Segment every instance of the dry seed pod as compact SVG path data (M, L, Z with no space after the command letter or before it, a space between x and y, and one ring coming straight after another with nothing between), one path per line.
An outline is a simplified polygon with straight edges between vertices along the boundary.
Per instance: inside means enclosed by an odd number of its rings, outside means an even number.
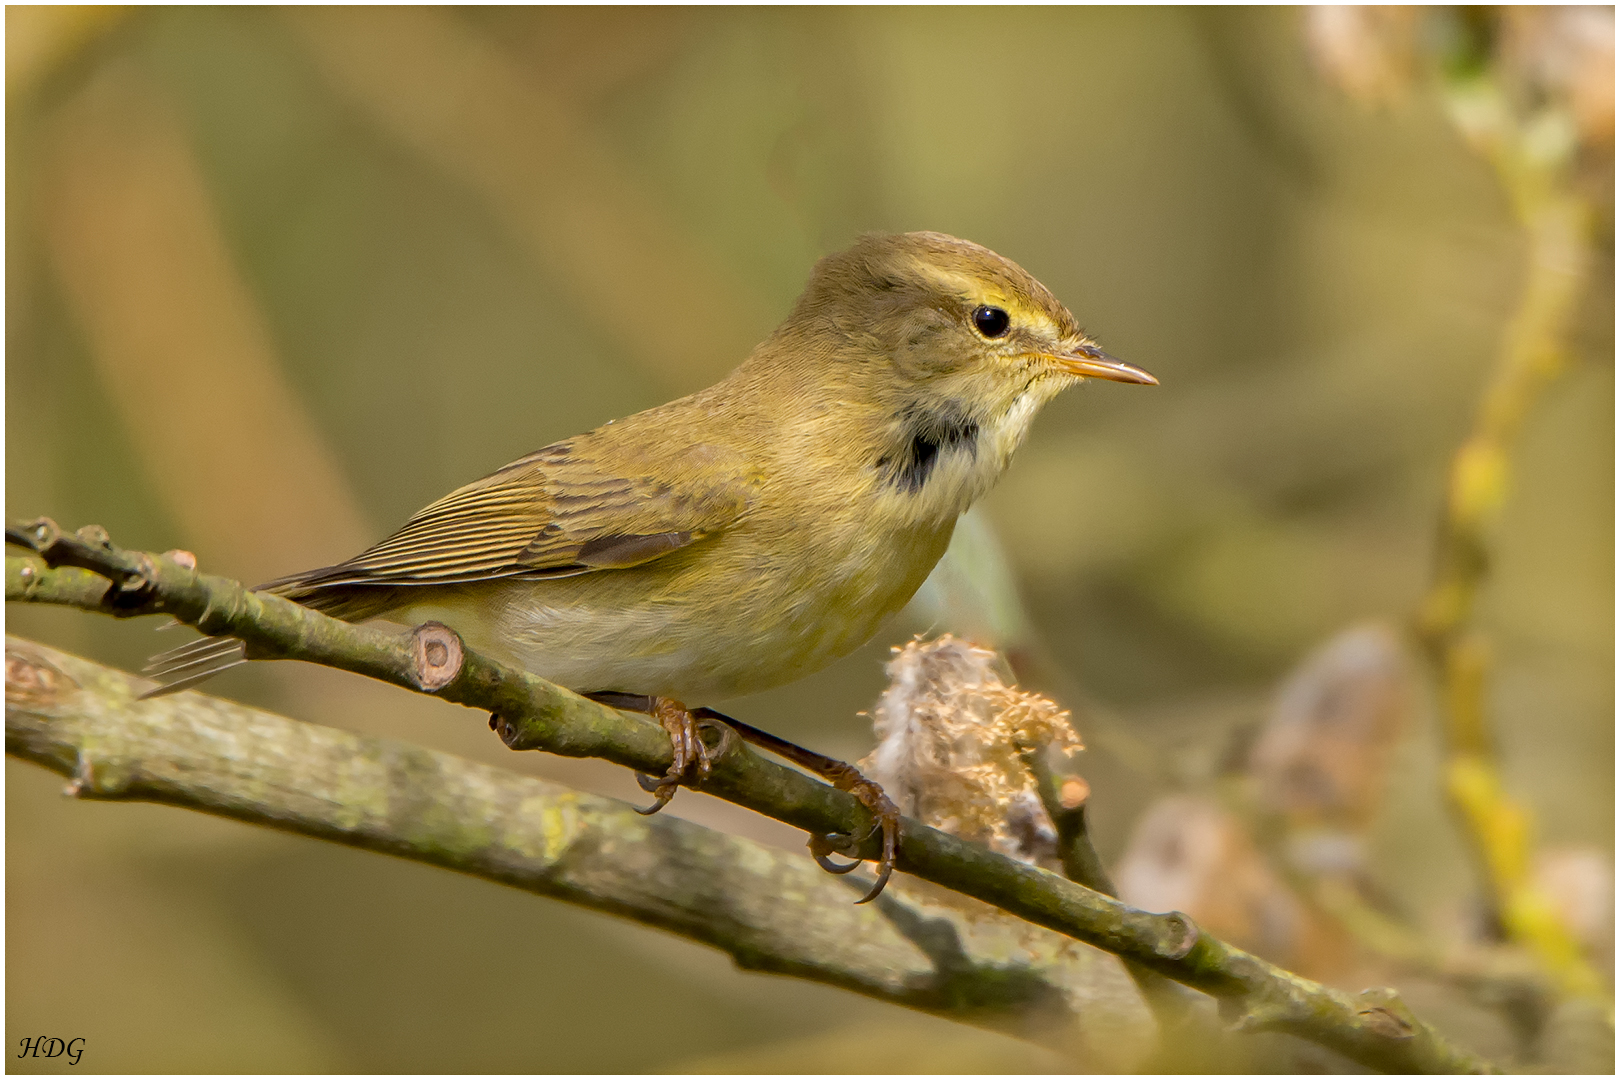
M1349 942L1330 925L1310 912L1272 869L1250 839L1240 822L1213 800L1193 795L1175 795L1160 800L1140 819L1114 875L1121 900L1148 911L1183 911L1209 932L1273 962L1318 977L1343 971L1351 958Z
M1414 694L1411 672L1398 638L1386 626L1366 625L1344 631L1307 659L1284 683L1270 716L1251 751L1249 772L1256 782L1256 801L1263 810L1284 815L1291 826L1362 831L1370 822L1381 800L1392 749L1409 721Z
M1050 860L1056 853L1056 833L1020 756L1020 748L1052 745L1067 752L1081 748L1065 712L1047 698L1008 687L997 673L998 654L947 634L933 641L916 640L898 649L887 667L890 683L874 711L874 729L880 744L861 764L862 771L881 785L903 812L941 829L1028 862Z

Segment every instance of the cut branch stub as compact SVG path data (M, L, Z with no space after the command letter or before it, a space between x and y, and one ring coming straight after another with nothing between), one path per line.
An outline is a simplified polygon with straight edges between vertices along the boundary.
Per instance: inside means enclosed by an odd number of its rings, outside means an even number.
M1175 936L1166 936L1161 947L1161 954L1170 959L1180 960L1186 957L1198 942L1202 933L1200 929L1190 917L1180 911L1172 911L1165 916L1166 923L1176 928Z
M21 650L13 650L8 643L5 659L5 696L8 706L15 704L39 707L52 705L79 688L78 684L67 674L40 656Z
M415 627L412 636L413 679L423 691L431 693L443 689L459 675L463 664L464 650L459 636L447 626L439 622L431 621Z

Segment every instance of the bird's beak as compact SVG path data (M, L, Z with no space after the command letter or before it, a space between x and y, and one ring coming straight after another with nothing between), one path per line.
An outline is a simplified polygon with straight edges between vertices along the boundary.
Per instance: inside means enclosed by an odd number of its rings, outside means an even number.
M1158 380L1146 371L1117 359L1092 345L1084 345L1067 354L1043 354L1067 373L1078 376L1104 379L1112 381L1149 385L1158 385Z

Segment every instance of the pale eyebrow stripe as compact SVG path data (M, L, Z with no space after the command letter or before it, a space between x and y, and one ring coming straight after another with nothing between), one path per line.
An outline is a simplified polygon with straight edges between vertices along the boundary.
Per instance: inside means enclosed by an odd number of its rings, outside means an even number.
M968 298L974 295L974 279L967 275L955 273L940 267L917 261L909 268L943 288ZM987 298L987 302L994 303L1007 309L1018 318L1026 323L1034 323L1054 336L1061 337L1064 331L1045 311L1022 304L1014 303L998 290L994 296Z

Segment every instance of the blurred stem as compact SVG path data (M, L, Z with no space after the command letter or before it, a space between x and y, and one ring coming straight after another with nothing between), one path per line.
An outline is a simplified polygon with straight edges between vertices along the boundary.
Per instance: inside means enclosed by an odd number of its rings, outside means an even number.
M1502 946L1447 946L1429 934L1374 908L1363 899L1354 884L1341 878L1323 877L1303 891L1321 909L1334 917L1359 943L1381 957L1419 975L1456 986L1484 1007L1496 1010L1514 1030L1525 1058L1530 1059L1556 996L1540 966L1521 949Z
M1051 767L1048 747L1020 747L1020 757L1035 783L1037 793L1057 833L1059 857L1066 877L1097 892L1118 899L1117 889L1090 839L1086 812L1089 796L1072 806L1065 804L1059 782ZM1160 1057L1168 1061L1173 1053L1170 1043L1183 1040L1197 1020L1193 1002L1182 988L1164 976L1129 959L1124 959L1124 965L1153 1013L1159 1027ZM1202 1032L1208 1038L1214 1032Z
M1481 403L1473 430L1453 457L1434 579L1417 618L1419 632L1442 687L1445 792L1471 848L1494 924L1506 938L1532 950L1566 994L1601 995L1604 986L1551 902L1530 881L1531 831L1529 812L1507 794L1485 710L1491 656L1483 635L1469 626L1489 565L1489 531L1507 497L1511 446L1543 388L1565 367L1571 325L1590 272L1589 234L1592 210L1573 187L1574 127L1567 114L1549 107L1527 117L1517 116L1489 75L1453 79L1444 87L1452 116L1466 137L1494 166L1527 237L1526 281L1520 303L1506 329L1501 356Z
M1048 749L1044 747L1020 747L1020 757L1035 783L1039 797L1057 832L1059 857L1066 877L1095 891L1117 898L1117 891L1090 839L1086 819L1087 798L1070 807L1063 800L1059 782L1050 765Z
M205 632L240 638L255 659L306 659L489 712L507 747L602 758L647 774L663 774L672 760L669 736L654 722L620 713L467 649L447 628L430 622L405 633L341 622L273 595L251 592L235 581L200 573L163 556L117 548L98 527L66 535L48 519L7 531L7 542L32 547L38 556L6 558L6 599L67 605L116 616L166 613ZM976 845L905 818L897 866L913 875L989 904L1026 921L1105 950L1217 998L1238 1031L1279 1031L1314 1041L1374 1069L1409 1072L1485 1071L1489 1064L1457 1049L1407 1009L1392 990L1368 990L1355 997L1283 970L1214 938L1181 913L1148 914ZM758 756L739 744L717 762L703 790L811 833L873 834L871 816L852 795ZM86 768L87 780L112 795L188 804L163 782L138 781L165 761L126 747L112 773ZM246 788L213 797L213 811L246 817L251 806L282 794L249 778ZM48 748L35 754L20 740L14 745L8 707L8 751L62 767L81 768L45 725ZM484 844L491 818L450 814L449 828L458 847ZM430 801L388 825L408 831L445 813ZM247 769L257 758L225 747L220 751L233 768ZM375 842L386 851L409 835L388 833ZM266 823L283 823L273 802L260 810ZM365 811L338 800L339 815ZM806 905L804 917L819 913L819 905Z

